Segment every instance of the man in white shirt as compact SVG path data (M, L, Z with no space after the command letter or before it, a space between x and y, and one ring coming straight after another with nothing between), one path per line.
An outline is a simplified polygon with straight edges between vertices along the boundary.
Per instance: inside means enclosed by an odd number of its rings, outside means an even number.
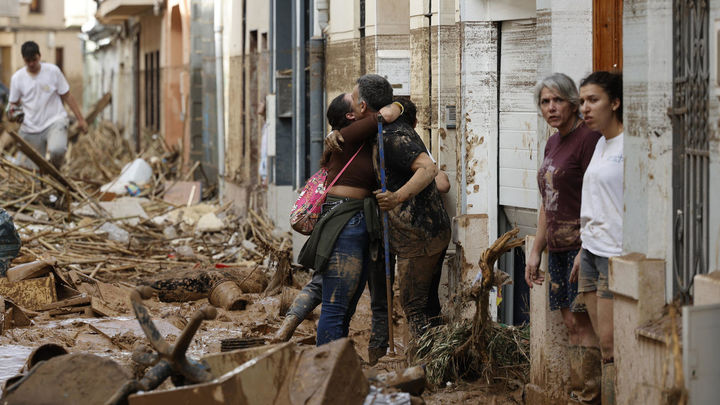
M49 160L58 168L62 165L67 147L67 139L68 117L62 102L67 103L77 119L79 128L83 132L87 132L87 124L74 98L69 91L69 85L63 74L56 65L42 62L38 45L33 41L26 41L20 49L26 66L14 73L11 79L9 102L16 107L22 106L24 114L19 134L43 156L49 153ZM27 166L35 166L29 162L22 162Z

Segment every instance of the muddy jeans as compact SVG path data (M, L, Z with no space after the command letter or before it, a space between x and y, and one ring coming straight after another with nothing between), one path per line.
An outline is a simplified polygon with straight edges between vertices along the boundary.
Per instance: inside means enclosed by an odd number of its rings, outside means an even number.
M322 309L317 332L317 346L348 336L350 322L358 301L364 289L367 280L370 258L368 246L369 238L363 210L359 212L350 219L341 232L337 239L326 270L322 274Z
M387 348L389 336L388 329L388 307L386 289L386 280L385 263L382 256L375 262L370 264L370 272L368 280L368 284L371 298L372 322L371 333L369 343L369 348ZM394 281L395 255L390 255L390 261L391 287Z
M440 306L438 292L443 262L445 255L445 249L443 251L434 255L409 258L397 258L397 267L399 280L400 300L408 323L412 338L418 338L435 322L439 320Z
M35 133L31 133L20 131L20 136L37 150L42 157L46 157L46 151L49 155L49 160L57 169L64 163L65 155L67 148L67 135L69 122L67 117L56 121L42 131ZM33 162L23 155L21 161L22 166L32 169L38 168Z
M377 262L371 262L368 282L371 298L372 320L371 334L369 344L370 348L388 348L388 321L385 268L384 267L384 262L381 257ZM322 301L322 275L318 272L314 272L311 280L297 295L286 315L292 315L300 319L305 319ZM394 256L391 256L390 264L390 268L394 269L395 261ZM390 273L394 276L393 272Z

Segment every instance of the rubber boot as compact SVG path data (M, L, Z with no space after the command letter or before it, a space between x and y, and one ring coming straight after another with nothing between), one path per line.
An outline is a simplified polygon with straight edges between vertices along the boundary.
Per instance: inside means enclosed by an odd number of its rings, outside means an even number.
M368 363L370 366L374 366L379 360L381 358L385 356L387 352L387 347L378 347L380 348L369 347L368 350Z
M567 394L573 399L577 399L577 394L581 392L583 387L582 374L582 354L581 347L577 345L570 345L568 348L568 354L570 366L570 374L569 383L567 389Z
M580 382L581 390L575 393L575 399L584 404L591 404L596 405L601 403L601 395L602 359L600 349L595 347L579 347L580 367Z
M602 364L602 405L615 405L615 391L616 371L614 362L611 361L606 363Z
M278 330L275 335L270 341L272 343L278 343L285 342L289 341L293 334L295 330L300 324L303 320L294 315L290 314L285 317L285 318L281 326Z

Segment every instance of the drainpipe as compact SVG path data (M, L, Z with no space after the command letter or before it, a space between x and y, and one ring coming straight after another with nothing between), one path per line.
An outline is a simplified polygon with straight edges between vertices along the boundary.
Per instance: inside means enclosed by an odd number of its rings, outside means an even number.
M324 51L324 40L320 37L314 37L309 40L309 63L310 111L310 173L315 173L319 168L319 164L323 150L324 131L323 106L323 73Z
M432 77L432 7L432 0L428 0L428 13L424 15L428 20L428 58L427 62L428 70L428 92L427 111L429 112L428 132L428 150L432 151Z
M218 153L218 182L219 202L222 203L224 195L225 159L224 108L224 92L223 69L223 44L222 40L223 28L222 20L223 14L222 12L223 0L215 0L214 5L214 30L215 46L216 90L217 139Z

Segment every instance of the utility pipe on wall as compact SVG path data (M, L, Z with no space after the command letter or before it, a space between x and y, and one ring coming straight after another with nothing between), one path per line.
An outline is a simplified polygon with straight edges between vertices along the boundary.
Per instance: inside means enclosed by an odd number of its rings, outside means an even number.
M223 33L222 12L223 0L215 0L214 5L214 28L215 50L216 86L216 104L217 126L218 167L218 184L219 200L221 204L224 196L225 158L224 110L224 91L223 68L223 44L222 37Z

